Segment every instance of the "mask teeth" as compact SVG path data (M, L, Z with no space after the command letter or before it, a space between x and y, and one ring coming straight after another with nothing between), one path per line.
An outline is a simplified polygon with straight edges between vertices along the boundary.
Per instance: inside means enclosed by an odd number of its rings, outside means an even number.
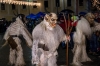
M50 24L51 27L55 27L57 25L55 24Z

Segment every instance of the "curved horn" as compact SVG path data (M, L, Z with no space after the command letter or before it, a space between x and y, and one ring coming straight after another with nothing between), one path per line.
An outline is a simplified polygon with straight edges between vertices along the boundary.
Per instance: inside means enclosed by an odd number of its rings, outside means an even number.
M18 15L16 14L15 14L14 10L13 13L16 17Z

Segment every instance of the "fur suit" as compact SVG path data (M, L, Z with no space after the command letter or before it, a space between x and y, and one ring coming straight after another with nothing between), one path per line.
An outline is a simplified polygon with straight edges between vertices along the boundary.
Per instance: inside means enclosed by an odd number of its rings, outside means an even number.
M57 22L57 15L54 13L48 13L50 14L46 14L43 21L35 27L32 33L33 40L32 53L32 64L36 64L37 66L41 65L39 66L57 66L56 61L57 61L56 56L58 55L57 50L58 47L61 41L67 41L66 35L65 34L63 30L60 26L56 24ZM40 44L43 45L41 48L39 46Z
M73 51L74 55L72 64L79 66L83 65L80 63L82 62L91 61L91 60L88 56L86 52L86 46L85 39L86 41L86 37L87 35L88 39L90 38L91 34L97 30L100 30L100 24L95 22L94 19L94 15L91 13L87 13L84 18L83 15L80 20L79 20L77 25L76 28L76 32L74 34L73 38L74 42L74 46Z
M21 17L17 17L15 22L10 25L6 31L3 39L5 39L7 41L10 36L13 36L18 35L16 37L12 37L16 43L17 45L16 49L12 49L10 46L9 62L10 65L21 66L25 65L24 59L23 56L23 50L21 46L21 41L18 36L21 35L23 36L26 41L29 47L30 46L31 48L32 43L32 39L28 36L31 36L29 32L27 30L24 24L21 19Z
M74 55L72 64L79 66L83 65L80 63L82 62L91 61L91 60L88 56L86 52L86 46L85 39L85 35L87 35L89 37L91 34L91 29L88 21L83 17L81 17L81 18L78 22L76 27L76 31L73 36L74 46L73 51Z

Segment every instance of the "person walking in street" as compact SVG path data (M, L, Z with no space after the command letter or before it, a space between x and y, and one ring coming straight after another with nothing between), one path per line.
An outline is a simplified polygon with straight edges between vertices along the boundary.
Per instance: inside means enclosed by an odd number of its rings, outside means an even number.
M16 19L16 21L11 24L7 29L4 35L3 39L6 40L5 44L9 44L10 48L9 60L9 64L13 66L13 65L16 66L24 66L25 64L24 58L23 55L23 50L21 46L21 39L19 38L21 34L26 41L28 46L31 47L32 45L32 40L31 35L26 28L25 23L24 25L25 21L25 15L21 14L19 14Z

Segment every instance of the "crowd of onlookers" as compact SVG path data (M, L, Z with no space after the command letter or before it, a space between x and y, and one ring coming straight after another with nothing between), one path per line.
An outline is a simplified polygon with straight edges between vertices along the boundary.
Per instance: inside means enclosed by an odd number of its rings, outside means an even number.
M100 31L97 31L93 33L89 41L89 53L95 55L100 55Z

